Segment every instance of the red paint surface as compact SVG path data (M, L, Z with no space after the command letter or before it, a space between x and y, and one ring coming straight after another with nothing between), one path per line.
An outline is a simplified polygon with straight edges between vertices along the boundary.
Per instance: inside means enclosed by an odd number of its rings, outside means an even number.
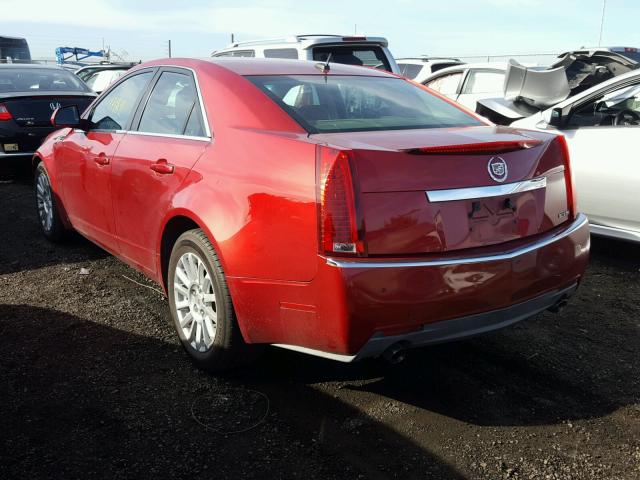
M212 241L222 261L243 335L248 342L287 343L338 353L355 353L374 332L395 333L417 329L423 324L507 306L578 281L587 265L588 230L582 229L563 240L513 260L460 266L342 270L329 265L319 252L316 162L318 144L349 151L356 187L357 216L364 232L365 256L415 260L465 255L486 255L520 247L568 226L557 214L568 207L560 156L544 154L554 136L490 126L467 128L307 135L298 124L241 75L248 74L321 74L310 63L291 61L230 60L206 61L173 59L151 62L140 67L171 64L196 70L213 138L209 141L133 134L61 131L47 140L38 153L50 173L53 189L72 225L83 234L159 282L163 282L161 244L166 225L176 217L186 217L201 227ZM494 185L487 173L488 155L414 155L405 150L431 146L523 140L532 136L543 143L533 148L500 154L509 165L509 182L547 175L548 189L514 196L515 213L502 212L501 198L483 200L485 217L469 218L469 201L429 204L424 190ZM334 65L330 74L387 75L370 69ZM150 167L158 162L173 166L173 172L159 173ZM110 161L104 165L93 160L102 154Z

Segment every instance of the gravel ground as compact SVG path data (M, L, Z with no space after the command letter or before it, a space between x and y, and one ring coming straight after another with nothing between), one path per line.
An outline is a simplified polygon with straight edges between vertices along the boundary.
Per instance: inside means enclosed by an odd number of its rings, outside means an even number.
M38 232L31 186L4 181L0 189L0 479L21 478L308 478L605 479L640 479L640 246L595 239L590 270L578 294L561 314L546 313L514 327L486 337L412 352L404 363L392 366L379 361L345 365L272 348L251 368L221 378L195 370L180 347L168 321L166 301L145 278L80 237L60 247L47 243Z

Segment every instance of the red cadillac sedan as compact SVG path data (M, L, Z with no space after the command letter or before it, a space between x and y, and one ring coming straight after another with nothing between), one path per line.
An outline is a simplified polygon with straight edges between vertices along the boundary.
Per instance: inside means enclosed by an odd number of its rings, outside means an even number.
M75 230L164 286L180 342L200 367L219 371L248 361L257 344L270 344L346 362L376 356L398 359L406 349L486 333L562 305L577 288L588 262L589 236L586 218L577 212L566 145L561 136L496 127L425 88L386 72L344 65L282 60L220 58L210 62L188 59L159 60L137 66L94 101L82 115L72 105L56 110L51 121L60 129L49 136L34 157L37 208L43 234L54 242Z

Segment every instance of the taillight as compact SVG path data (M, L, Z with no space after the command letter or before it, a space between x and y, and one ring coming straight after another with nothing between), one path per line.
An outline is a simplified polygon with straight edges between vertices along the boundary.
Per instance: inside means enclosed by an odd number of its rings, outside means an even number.
M349 157L347 152L325 147L318 147L317 162L317 184L318 188L320 251L325 254L355 255L364 254L364 244L359 235L356 212L356 201Z
M576 218L577 214L577 199L576 195L572 169L571 170L570 156L568 146L564 136L560 135L555 140L559 145L563 158L564 174L567 196L567 204L571 219Z
M0 121L5 121L10 120L13 118L11 114L5 105L0 103Z

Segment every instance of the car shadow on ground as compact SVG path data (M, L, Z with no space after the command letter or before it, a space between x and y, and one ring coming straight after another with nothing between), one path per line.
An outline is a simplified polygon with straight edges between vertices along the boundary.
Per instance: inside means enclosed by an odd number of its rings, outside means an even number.
M560 313L545 312L510 328L481 337L410 351L405 362L398 365L387 365L381 360L348 365L272 349L255 376L274 381L282 375L305 384L333 381L344 382L343 389L379 395L472 424L487 426L522 426L555 424L560 420L600 418L626 406L640 403L640 366L637 349L640 344L640 326L637 307L640 303L640 245L595 238L592 259L601 271L611 270L614 274L605 276L589 271L578 292Z
M347 422L360 414L356 409L311 387L287 382L247 382L209 375L194 369L179 345L118 330L54 310L21 305L1 305L0 312L0 402L3 411L0 417L0 478L180 478L206 475L211 478L413 478L409 472L420 472L420 478L463 478L458 472L382 423L352 424Z
M71 232L62 244L53 244L45 239L39 228L33 188L22 182L0 183L0 227L0 275L34 269L63 263L88 262L107 257L106 252L77 234Z

